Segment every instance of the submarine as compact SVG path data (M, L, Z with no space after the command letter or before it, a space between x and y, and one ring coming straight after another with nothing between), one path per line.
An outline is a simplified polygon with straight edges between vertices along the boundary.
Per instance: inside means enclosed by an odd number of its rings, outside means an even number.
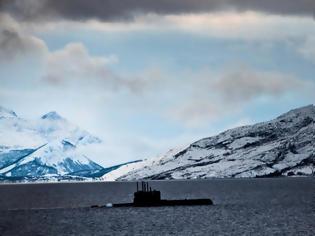
M213 201L212 200L208 198L198 199L191 199L171 200L161 199L161 192L150 187L148 182L141 182L140 187L138 181L137 183L137 190L134 194L133 202L131 203L119 203L111 204L111 203L104 205L107 207L147 207L170 206L182 206L205 205L213 205Z

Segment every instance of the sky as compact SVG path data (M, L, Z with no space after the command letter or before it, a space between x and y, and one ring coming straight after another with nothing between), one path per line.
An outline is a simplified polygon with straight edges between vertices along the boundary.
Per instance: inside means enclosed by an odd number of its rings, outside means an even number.
M159 0L155 1L139 0L69 0L65 1L43 0L0 0L0 105L13 110L20 116L29 119L36 119L51 111L56 111L64 117L103 140L103 147L91 154L94 159L106 166L127 161L154 157L164 153L172 148L184 146L201 138L208 137L230 128L268 120L297 107L315 103L315 0L292 1L288 0Z

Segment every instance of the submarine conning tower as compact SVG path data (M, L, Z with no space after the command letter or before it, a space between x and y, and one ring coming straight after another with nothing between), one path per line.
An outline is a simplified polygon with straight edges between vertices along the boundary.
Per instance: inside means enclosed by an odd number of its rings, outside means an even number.
M153 189L149 186L148 182L141 182L141 189L139 188L139 184L137 181L137 190L134 194L134 199L133 204L136 206L142 206L155 205L159 205L161 201L161 192L156 190L151 190Z

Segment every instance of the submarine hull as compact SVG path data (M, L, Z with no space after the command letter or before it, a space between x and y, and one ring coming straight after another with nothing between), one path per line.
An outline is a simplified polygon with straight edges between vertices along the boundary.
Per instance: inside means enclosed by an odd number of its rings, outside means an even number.
M129 203L113 204L113 207L150 207L169 206L184 206L203 205L213 205L213 203L211 199L186 199L182 200L161 200L157 202L145 202Z
M112 207L148 207L169 206L183 206L204 205L213 205L213 203L211 199L193 199L171 200L167 200L161 199L161 192L153 189L149 186L149 184L145 182L141 182L141 190L139 190L139 185L137 181L137 190L134 194L134 198L133 203L127 203L109 204L111 208Z

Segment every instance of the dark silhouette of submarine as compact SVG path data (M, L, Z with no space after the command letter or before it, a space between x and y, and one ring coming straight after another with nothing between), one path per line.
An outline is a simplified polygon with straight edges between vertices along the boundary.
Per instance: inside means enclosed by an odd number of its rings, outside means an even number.
M141 182L141 189L139 189L139 184L137 181L137 190L138 191L134 192L134 196L133 203L121 203L113 204L110 206L115 207L126 207L130 206L137 207L144 207L165 206L175 206L184 205L188 206L195 205L213 205L213 203L211 199L194 199L172 200L165 200L161 199L161 192L156 190L151 190L153 189L149 186L148 182Z

